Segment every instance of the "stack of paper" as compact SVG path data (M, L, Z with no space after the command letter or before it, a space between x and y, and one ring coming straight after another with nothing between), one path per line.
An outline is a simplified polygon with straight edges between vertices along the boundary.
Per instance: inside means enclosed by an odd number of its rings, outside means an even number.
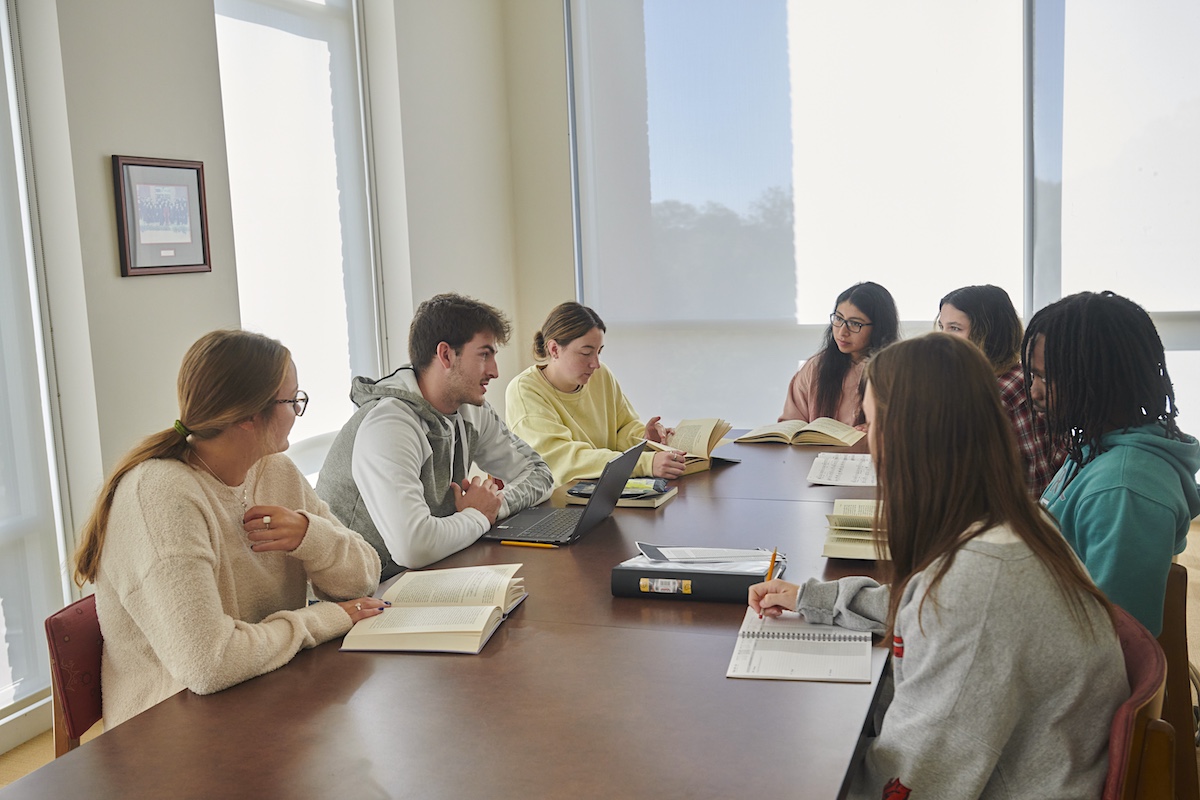
M814 484L845 486L876 486L876 478L870 454L852 454L823 452L818 454L806 480Z

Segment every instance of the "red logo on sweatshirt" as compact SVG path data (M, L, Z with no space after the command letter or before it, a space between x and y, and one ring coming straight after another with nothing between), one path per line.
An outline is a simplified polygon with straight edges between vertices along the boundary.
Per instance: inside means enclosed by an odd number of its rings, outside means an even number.
M898 778L893 778L885 785L882 793L881 800L907 800L910 796L911 790L900 782Z
M893 638L893 654L895 658L904 658L904 642L902 637L894 633Z

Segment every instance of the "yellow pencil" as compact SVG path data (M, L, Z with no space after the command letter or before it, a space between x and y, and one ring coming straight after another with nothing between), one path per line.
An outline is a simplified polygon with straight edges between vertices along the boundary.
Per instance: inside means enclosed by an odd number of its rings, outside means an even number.
M534 542L527 542L517 541L503 540L499 542L502 545L543 548L558 548L559 546L554 544Z
M770 563L767 571L765 580L769 582L772 578L777 558L778 548L776 547L773 551ZM760 606L759 619L763 619L764 615Z

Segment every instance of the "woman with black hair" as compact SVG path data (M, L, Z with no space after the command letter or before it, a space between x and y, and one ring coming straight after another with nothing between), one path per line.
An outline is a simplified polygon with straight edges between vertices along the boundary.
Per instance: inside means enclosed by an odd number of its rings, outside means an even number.
M829 417L853 426L863 426L861 379L867 357L896 340L899 332L898 314L894 300L886 288L874 282L860 282L838 295L820 351L805 362L790 383L783 411L778 421L795 420L810 421L822 417Z

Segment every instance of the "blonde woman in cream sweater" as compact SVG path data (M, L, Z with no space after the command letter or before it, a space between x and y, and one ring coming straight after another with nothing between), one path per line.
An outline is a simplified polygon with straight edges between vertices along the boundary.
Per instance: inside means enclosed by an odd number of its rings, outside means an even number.
M607 328L595 311L576 302L567 302L555 307L534 337L533 352L539 363L516 376L506 389L506 414L510 429L536 451L549 466L557 486L579 479L599 477L607 462L642 439L664 443L668 433L657 416L642 424L611 372L599 361ZM685 460L679 453L648 451L641 456L633 474L671 479L681 476Z
M105 726L113 727L185 688L200 694L212 693L285 665L298 651L344 635L355 621L381 613L383 603L368 596L376 590L381 565L375 550L357 534L341 525L282 451L288 447L288 433L307 403L288 350L275 340L242 331L217 331L200 338L186 354L178 379L180 418L173 426L142 441L114 468L83 531L74 569L77 583L93 582L104 643L101 678ZM309 581L318 596L329 599L308 606L306 596Z

